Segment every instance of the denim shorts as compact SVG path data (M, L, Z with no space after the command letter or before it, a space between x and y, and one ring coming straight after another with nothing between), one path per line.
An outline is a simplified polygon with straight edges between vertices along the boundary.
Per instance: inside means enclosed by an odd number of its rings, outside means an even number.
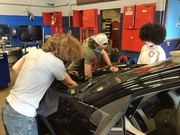
M7 133L5 134L10 135L38 135L38 133L36 117L28 117L19 113L13 109L7 101L6 100L2 108L2 117L5 129Z

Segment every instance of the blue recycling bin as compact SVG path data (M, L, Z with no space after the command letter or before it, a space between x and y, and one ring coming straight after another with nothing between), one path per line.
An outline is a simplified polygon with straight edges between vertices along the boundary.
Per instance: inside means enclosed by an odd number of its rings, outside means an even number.
M7 54L5 53L0 53L0 87L7 86L10 81L10 75L9 71L8 62Z

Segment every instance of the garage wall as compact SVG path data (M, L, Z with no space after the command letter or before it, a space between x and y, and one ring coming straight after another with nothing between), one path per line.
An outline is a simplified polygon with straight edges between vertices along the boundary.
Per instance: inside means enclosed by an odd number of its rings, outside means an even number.
M19 32L18 27L21 25L42 25L42 12L51 12L53 8L46 3L52 3L52 1L50 0L30 0L32 1L26 0L16 0L18 1L12 0L3 0L5 1L0 0L0 24L5 24L9 25L10 31L10 36L11 44L13 47L17 47L21 46L21 43L19 37ZM27 14L27 10L33 13L35 17L35 20L31 23ZM12 28L15 28L17 31L17 35L16 37L12 37ZM44 27L44 30L45 34L50 34L50 30L49 27Z
M164 8L165 0L123 0L119 0L111 2L98 3L98 7L97 6L97 4L93 4L78 6L76 4L76 0L30 0L32 1L26 0L20 0L16 1L12 0L1 0L0 3L0 15L22 15L26 16L27 15L26 11L27 9L37 16L42 16L42 12L63 11L62 12L63 16L67 16L72 15L72 10L81 10L91 8L97 8L99 9L99 11L103 9L118 8L122 8L125 6L137 4L150 3L156 3L156 11L162 11ZM47 4L54 4L54 6L53 8ZM121 14L123 11L122 9Z
M110 2L98 3L98 7L97 4L91 4L79 6L76 5L76 0L52 0L54 4L55 8L54 6L53 10L58 11L62 11L64 17L65 16L71 16L69 17L72 21L71 15L72 17L72 10L79 10L95 8L99 9L99 13L100 15L100 10L109 9L121 8L121 17L119 18L123 19L123 8L124 6L128 6L136 4L137 5L151 3L156 3L156 7L155 20L157 22L162 22L164 25L166 19L164 15L165 15L165 7L166 1L176 1L174 0L119 0ZM169 56L170 58L169 52L173 50L177 50L177 44L179 43L179 39L169 40L171 46L167 45L167 41L163 42L161 45L165 51L168 58ZM119 55L127 55L131 57L138 57L139 55L139 53L124 51L120 50L120 46L119 48ZM64 23L68 24L68 20L67 17L65 21L64 19ZM79 33L75 32L76 33L72 33L76 36L78 36ZM167 29L167 32L171 31L171 27ZM65 33L68 29L69 28L65 27ZM175 17L171 15L171 18ZM121 43L121 37L119 40L120 40ZM121 22L121 26L122 28L122 24ZM174 13L173 15L175 15ZM170 19L169 21L171 21ZM78 31L77 29L76 31Z
M77 6L76 4L76 0L61 0L61 2L58 0L53 0L54 6L53 10L58 11L62 11L63 16L70 16L70 21L73 21L71 15L72 17L72 10L77 10L90 9L94 8L98 9L99 14L100 16L100 10L110 9L121 8L121 14L120 18L121 20L120 33L119 42L120 44L118 48L119 52L119 56L122 55L127 55L130 57L138 57L139 55L139 53L127 51L122 51L121 48L121 41L122 29L121 31L122 26L123 12L124 6L138 5L142 4L155 3L156 5L156 11L155 16L156 16L155 20L156 22L160 22L163 12L163 11L165 8L165 0L119 0L110 2L98 3L98 7L97 4L92 4ZM73 35L77 37L78 38L79 33L73 32ZM166 50L168 58L169 56L168 54L169 50ZM63 22L65 23L69 22L68 21L69 20L65 20L68 22ZM65 30L69 29L67 28L63 29ZM100 17L99 15L99 20L101 20ZM73 25L69 26L72 27L72 26ZM73 27L72 29L74 30ZM63 31L66 32L68 31ZM99 25L101 25L100 23ZM168 47L167 49L169 49Z
M79 6L76 5L76 0L52 0L54 4L55 8L52 10L57 10L58 12L58 10L62 11L64 16L68 16L70 12L70 14L72 14L71 10L80 10L92 8L96 8L100 10L104 9L117 8L124 8L122 7L127 6L137 4L137 5L140 4L152 3L156 3L156 11L160 11L164 10L164 8L165 0L119 0L110 2L98 3L98 7L97 4L91 4ZM70 11L68 6L61 6L64 5L68 4L69 2L71 6L70 7Z
M33 14L37 16L41 16L42 14L42 12L46 11L50 11L53 9L48 5L46 4L48 3L52 3L52 1L48 0L20 0L14 1L16 0L3 0L3 1L1 0L0 3L0 15L27 15L27 13L25 12L27 9L33 13Z
M122 18L123 12L123 7L126 6L137 4L156 3L156 17L158 17L154 20L162 20L161 15L164 11L165 7L165 1L167 0L119 0L111 2L100 3L96 4L92 4L79 6L76 5L76 0L30 0L32 1L26 0L20 0L16 1L12 0L0 0L0 24L8 24L10 28L16 28L18 31L18 26L21 25L29 25L31 24L28 18L26 10L28 9L30 11L36 16L36 20L35 21L34 20L32 25L42 25L42 12L44 12L61 11L63 16L63 27L65 34L69 29L69 24L71 26L72 26L72 14L72 10L80 10L94 8L98 8L99 13L100 15L100 10L106 9L110 9L121 8L121 17L119 18ZM176 41L172 41L170 46L167 46L167 44L165 41L162 45L165 50L168 57L169 57L169 50L173 50L177 49L175 48L178 42L178 40L174 40ZM20 46L20 43L18 35L16 38L11 38L12 46ZM120 49L120 55L124 54L128 54L130 56L134 57L138 56L139 53L128 52L122 51ZM77 28L72 28L73 27L70 28L74 33L77 36L79 36L79 29ZM44 27L45 32L45 36L46 34L50 34L50 28L48 27ZM53 8L50 4L54 4ZM70 24L69 22L70 19Z

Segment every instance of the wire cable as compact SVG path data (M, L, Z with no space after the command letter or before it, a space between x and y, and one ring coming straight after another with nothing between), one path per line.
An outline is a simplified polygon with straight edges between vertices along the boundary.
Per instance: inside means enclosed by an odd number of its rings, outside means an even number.
M118 63L127 64L128 62L128 57L124 55L123 55L119 57L118 62Z
M133 64L137 64L138 59L136 58L133 58L129 59L127 64L132 65Z

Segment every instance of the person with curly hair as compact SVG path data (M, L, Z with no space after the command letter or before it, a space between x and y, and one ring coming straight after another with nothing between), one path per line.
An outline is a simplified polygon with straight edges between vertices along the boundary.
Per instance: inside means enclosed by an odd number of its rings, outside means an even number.
M66 69L63 61L70 61L68 60L75 61L81 59L82 55L82 50L80 42L74 37L70 35L64 34L60 35L56 34L48 39L44 45L39 49L31 51L16 62L12 68L18 75L14 86L11 90L9 95L8 95L4 104L2 108L2 117L5 130L7 135L38 135L37 123L36 118L37 113L36 109L37 109L41 100L51 84L56 79L60 81L69 88L74 87L78 85L75 81L73 81L66 71Z
M165 40L166 34L166 30L164 26L158 23L148 23L144 25L143 25L140 30L139 35L140 39L146 43L142 48L139 56L137 64L150 64L166 59L166 54L162 47L159 45Z
M104 49L106 48L108 44L108 40L107 36L103 33L99 33L99 34L89 37L85 40L82 46L84 52L83 59L82 59L79 61L73 62L69 65L68 70L69 73L72 74L78 75L78 73L83 72L84 72L85 80L89 80L88 79L93 77L92 72L92 71L96 69L93 68L93 63L95 60L95 53L100 54L107 65L112 72L116 72L119 69L113 66L112 65L108 55ZM98 60L97 61L98 63Z

